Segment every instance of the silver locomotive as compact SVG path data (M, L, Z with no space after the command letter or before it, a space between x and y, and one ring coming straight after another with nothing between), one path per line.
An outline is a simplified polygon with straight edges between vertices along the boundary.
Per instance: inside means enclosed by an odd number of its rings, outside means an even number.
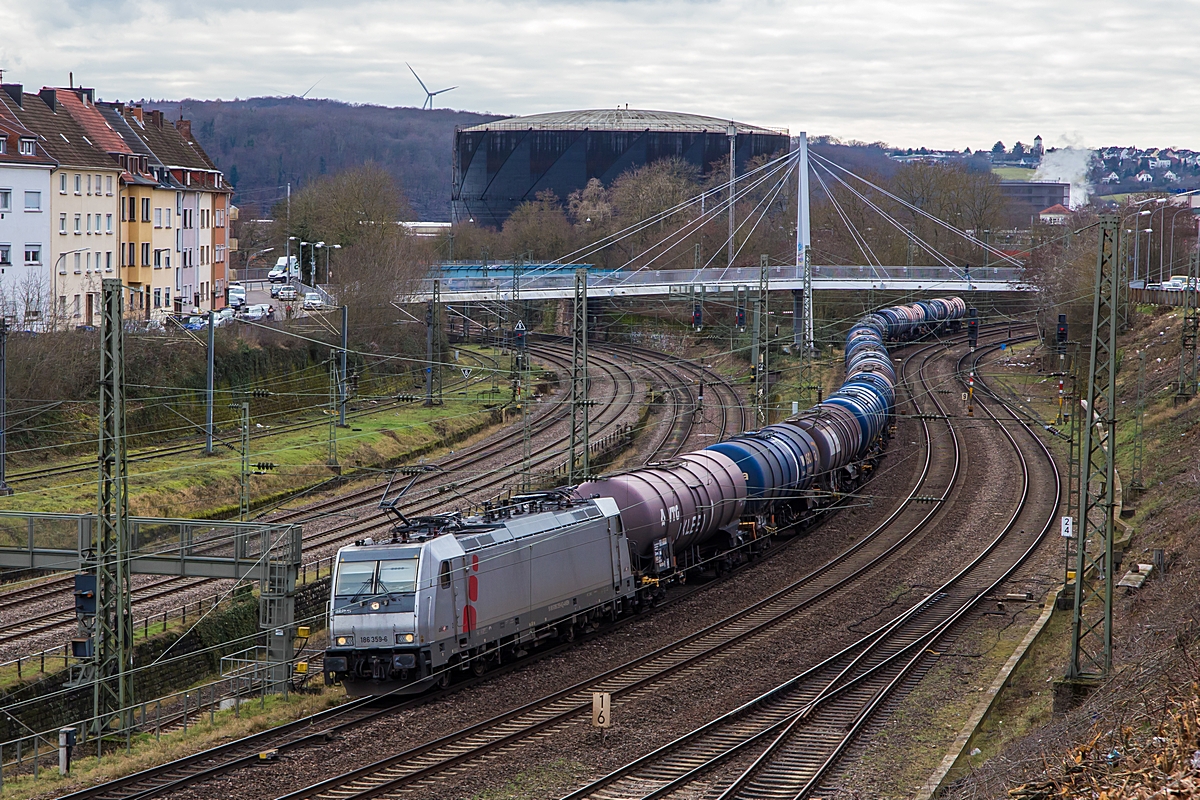
M339 550L334 567L329 607L330 639L323 666L327 682L342 681L351 695L401 693L449 683L455 670L483 674L489 667L523 655L541 642L572 639L577 632L623 612L636 595L629 549L616 503L610 497L581 502L562 492L514 497L510 504L468 518L456 514L416 519L397 528L393 538L381 541L363 540Z

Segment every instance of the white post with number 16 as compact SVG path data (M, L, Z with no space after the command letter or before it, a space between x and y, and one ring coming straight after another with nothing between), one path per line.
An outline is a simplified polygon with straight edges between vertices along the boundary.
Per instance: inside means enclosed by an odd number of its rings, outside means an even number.
M599 728L611 728L611 694L608 692L593 692L592 701L592 726Z

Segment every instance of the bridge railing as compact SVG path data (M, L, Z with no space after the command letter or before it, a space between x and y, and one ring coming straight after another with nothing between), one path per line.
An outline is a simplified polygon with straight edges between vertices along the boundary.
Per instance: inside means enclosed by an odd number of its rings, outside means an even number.
M988 282L1020 283L1022 279L1021 268L1003 266L966 268L951 267L857 266L836 266L820 265L813 267L812 278L816 284L840 280L869 280L881 283L920 281L934 287L939 283ZM589 291L601 292L610 289L656 286L681 286L702 285L727 290L739 286L756 287L760 276L759 267L610 271L587 275ZM442 292L494 292L498 294L512 292L513 276L501 274L487 277L441 277ZM565 267L561 272L519 278L519 286L522 291L567 290L574 286L574 269ZM768 267L768 279L773 282L793 282L803 280L802 270L794 265ZM432 289L432 281L422 283L420 291L427 292Z

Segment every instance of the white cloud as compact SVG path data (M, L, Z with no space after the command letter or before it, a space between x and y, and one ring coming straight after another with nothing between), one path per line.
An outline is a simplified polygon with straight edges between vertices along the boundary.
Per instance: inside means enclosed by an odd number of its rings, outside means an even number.
M1199 27L1200 5L1110 0L1049 4L1020 0L957 0L758 2L496 0L425 3L349 0L336 3L266 0L251 7L228 0L193 3L180 0L50 0L22 3L6 2L6 31L0 51L7 78L32 86L63 85L69 72L107 98L206 98L301 93L320 78L315 94L354 102L419 106L424 97L403 62L411 62L431 88L460 85L437 102L457 108L508 114L622 105L704 113L767 125L905 145L989 147L996 139L1096 144L1112 142L1200 147L1198 90L1187 72L1193 48L1186 33Z

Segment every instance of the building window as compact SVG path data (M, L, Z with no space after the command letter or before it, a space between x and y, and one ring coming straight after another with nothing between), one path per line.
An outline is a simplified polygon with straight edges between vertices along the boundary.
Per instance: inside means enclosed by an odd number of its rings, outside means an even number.
M94 190L95 195L99 196L101 193L101 175L95 175Z
M25 244L25 265L36 265L41 264L41 257L42 249L40 244Z
M172 228L171 212L171 208L167 207L163 209L165 213L165 228Z
M163 209L157 206L154 210L154 228L162 228L162 213Z
M82 176L79 174L74 174L74 195L82 195Z
M176 192L176 212L177 216L182 214L183 198L182 192Z
M157 309L161 308L161 289L156 287L153 291L153 307Z
M59 224L60 222L59 230L60 234L66 235L67 231L67 217L66 213L60 213Z
M110 213L105 215L106 233L111 235L113 232L113 215Z
M95 222L94 231L96 235L101 235L101 218L100 214L95 214L94 217Z
M0 266L11 266L11 246L7 244L0 244Z
M81 223L82 215L78 213L74 215L74 232L77 236L81 234Z
M113 255L112 251L105 251L105 272L112 272L112 267Z
M41 212L41 193L38 191L25 191L24 195L25 199L25 211L30 212Z
M113 192L113 179L111 175L105 177L105 181L106 193L107 196L112 196Z
M87 214L85 230L89 236L92 232L92 214Z
M74 270L74 274L81 274L82 270L81 268L82 262L81 253L77 252L73 254Z
M219 228L224 227L224 209L217 209L215 213L216 217L215 227Z
M90 252L86 253L85 266L85 270L87 274L91 274L92 264L92 257Z
M11 212L11 190L7 189L0 189L0 213Z
M150 198L142 198L142 222L148 223L151 222L151 202Z
M101 269L102 257L102 253L98 251L95 251L94 266L96 272L99 273Z
M22 138L19 142L19 154L25 156L34 156L36 153L36 140L29 138Z
M67 177L66 173L60 173L60 189L59 187L60 194L67 194Z
M81 314L81 295L77 294L74 297L74 317L78 318Z
M155 269L160 269L162 266L162 250L158 249L154 249L154 263L153 265Z
M86 192L89 197L92 193L92 177L90 174L86 176Z
M149 242L146 242L141 245L142 254L141 265L144 266L151 266L151 246Z
M4 154L7 153L7 138L3 136L0 136L0 154Z
M169 287L163 289L163 298L164 306L169 307L171 302L171 291Z
M130 197L128 200L128 221L132 222L136 222L137 214L136 198Z
M128 259L126 263L129 266L135 266L136 252L136 247L135 243L131 242L128 245Z

